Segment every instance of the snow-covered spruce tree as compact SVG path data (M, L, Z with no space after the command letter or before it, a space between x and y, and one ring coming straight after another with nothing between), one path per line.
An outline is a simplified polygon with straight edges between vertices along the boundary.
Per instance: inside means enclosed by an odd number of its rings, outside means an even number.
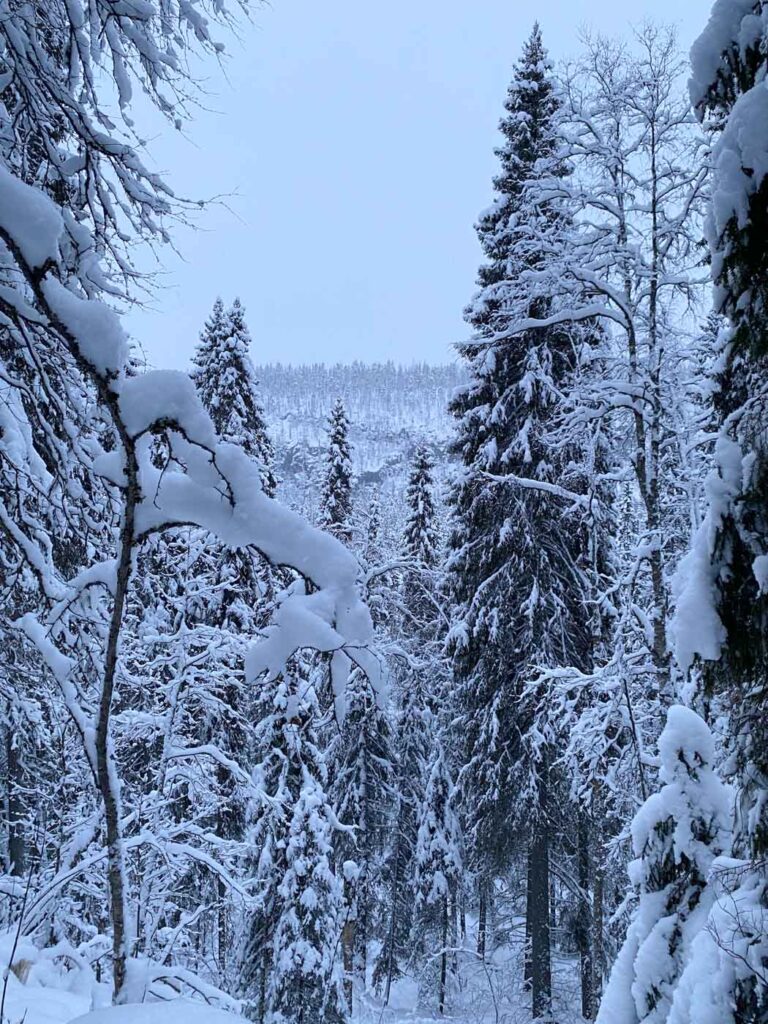
M352 538L351 512L352 466L349 439L349 423L342 400L337 398L330 414L328 422L328 447L326 457L326 466L322 492L319 525L347 544Z
M630 875L640 897L623 946L617 958L598 1013L597 1024L666 1024L675 990L695 936L706 925L710 899L707 882L714 859L728 849L730 808L728 792L713 770L714 740L707 726L695 712L678 704L668 710L666 724L659 741L661 791L650 796L638 811L632 825L633 848L637 859L630 865Z
M409 512L404 532L404 553L415 560L421 566L432 568L437 564L439 539L437 530L436 515L433 491L432 462L425 445L419 445L414 453L409 480L406 491L406 500Z
M334 844L336 866L353 861L357 870L345 880L344 890L346 910L342 942L346 997L351 1012L354 979L365 988L367 972L367 953L377 915L377 906L381 898L381 863L391 820L395 771L391 724L386 713L378 704L367 679L357 670L352 671L347 687L345 719L336 739L332 741L326 755L329 764L333 766L330 796L337 818L351 830L337 833Z
M266 840L261 871L264 880L263 909L273 914L273 927L264 936L270 943L264 1018L270 1024L337 1024L347 1019L348 1012L338 951L345 910L341 875L333 870L333 836L339 825L326 792L327 777L324 758L316 743L315 724L317 704L312 687L299 677L287 677L277 688L274 714L280 720L269 725L270 730L280 732L272 755L277 786L266 793L268 829L262 823L260 834ZM250 947L256 956L264 956L256 942Z
M459 426L453 449L464 465L451 496L453 521L448 572L455 617L450 636L463 764L459 780L470 864L480 882L479 953L484 954L491 879L507 870L527 844L529 851L529 921L531 925L534 1016L547 1014L550 999L549 900L550 755L544 746L535 751L525 739L532 712L520 699L537 665L583 665L591 647L579 564L585 549L581 527L582 500L571 489L572 452L549 445L548 436L561 413L560 398L573 371L582 332L564 322L523 332L505 341L505 327L524 318L544 319L557 311L536 282L545 269L541 254L556 251L569 220L567 206L550 197L552 185L567 173L559 155L558 106L551 69L537 25L526 44L507 95L496 200L477 227L488 260L478 275L481 289L465 313L477 334L460 348L472 379L451 404Z
M227 313L220 298L215 301L212 313L204 327L194 356L192 375L204 406L208 412L221 439L239 445L260 467L264 492L271 497L275 494L274 452L258 396L258 383L250 353L251 339L244 317L246 312L237 297Z
M174 973L172 964L134 966L127 863L137 850L167 838L133 832L136 819L124 814L112 712L119 694L125 610L140 545L155 533L187 523L197 526L234 548L252 546L274 564L291 566L317 589L310 597L300 585L286 595L249 666L250 677L277 675L296 650L311 642L377 672L365 651L372 625L358 594L356 561L333 538L313 528L263 494L257 469L239 448L219 441L187 375L166 370L136 374L120 321L104 300L130 288L135 276L129 246L146 239L167 240L171 218L192 207L176 200L161 177L146 170L140 158L130 106L135 89L151 97L173 122L184 120L189 46L220 54L200 7L169 0L160 11L149 5L116 7L105 0L52 0L44 5L16 5L0 21L3 103L0 107L0 249L8 274L0 308L16 344L27 349L35 382L55 406L62 433L52 432L36 392L7 381L28 403L15 447L3 453L36 483L42 466L57 479L77 544L51 544L49 531L12 510L2 520L39 585L42 600L17 623L37 649L66 709L93 785L94 805L64 866L27 909L35 917L89 862L82 851L100 843L105 876L115 1000L143 999L147 980ZM81 526L102 518L104 534L98 546L82 543ZM34 147L46 172L30 175L18 158ZM101 421L101 431L87 437L76 428L79 421ZM226 16L225 3L208 5L213 15ZM162 467L154 459L157 440L166 456ZM41 494L54 489L49 478Z
M692 49L691 97L701 118L708 116L715 135L712 156L712 195L706 227L712 259L716 311L727 315L729 326L715 406L720 420L713 466L707 481L709 510L679 571L675 631L677 654L684 670L697 658L704 688L727 713L728 768L736 788L735 859L715 874L716 897L706 934L697 939L670 1018L677 1024L709 1023L751 1024L768 1018L768 657L765 640L768 617L768 318L768 243L765 229L768 222L768 92L767 88L768 6L764 1L729 3L717 0L706 28Z
M153 828L160 830L163 805L167 804L178 845L186 827L185 841L201 855L192 863L156 876L155 893L142 892L145 932L158 935L150 907L161 904L163 892L178 915L186 914L191 922L176 942L174 954L224 988L230 985L232 941L241 908L226 879L232 879L243 836L249 791L248 770L253 751L250 733L251 704L244 678L245 639L267 623L275 588L272 569L249 549L229 549L201 531L186 529L154 540L138 578L134 619L129 625L130 677L144 680L144 692L157 696L152 711L166 721L159 731L163 738L158 764L149 749L145 782L136 786L142 813L153 807ZM219 440L239 446L257 465L265 493L273 495L272 450L259 402L242 307L237 300L228 314L219 299L201 335L192 374L199 394L216 427ZM153 791L162 795L160 805L154 806ZM142 863L141 878L153 876ZM140 693L135 711L142 710ZM218 846L205 837L217 836Z
M403 571L400 588L397 626L399 647L408 652L408 657L396 659L392 672L396 702L396 766L394 832L384 863L382 904L383 941L374 968L374 983L382 991L385 1003L389 1000L392 981L401 975L411 956L410 940L415 900L415 858L419 819L423 805L433 730L437 726L430 712L440 696L441 683L446 674L442 646L446 630L438 617L442 576L439 564L437 518L432 477L432 463L425 445L419 445L415 451L406 495L408 514L401 544Z
M450 774L442 744L437 738L434 743L427 783L420 812L415 855L414 887L416 894L412 932L412 945L423 961L422 1000L428 992L435 992L438 1012L445 1013L448 985L449 946L451 930L448 923L454 913L463 874L463 863L459 825L455 809L455 787Z
M423 806L431 739L431 720L424 691L423 673L417 670L403 673L404 679L398 686L399 693L395 729L396 770L394 826L383 869L382 918L383 942L374 967L373 982L381 990L386 1005L389 1000L392 982L402 975L412 953L410 945L415 895L415 859L420 812Z

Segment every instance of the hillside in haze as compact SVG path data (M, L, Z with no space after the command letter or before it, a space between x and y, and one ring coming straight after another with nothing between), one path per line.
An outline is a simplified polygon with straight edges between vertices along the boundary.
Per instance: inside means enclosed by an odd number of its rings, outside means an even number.
M276 452L276 469L283 498L314 520L317 514L327 437L327 420L333 402L341 397L350 420L355 502L362 511L376 494L382 504L385 530L398 530L401 524L400 510L410 461L416 444L425 442L433 455L438 486L442 487L447 469L447 447L454 421L446 409L453 393L465 380L459 365L429 366L421 363L408 367L391 364L354 364L327 366L323 364L296 366L269 364L256 367L259 392Z

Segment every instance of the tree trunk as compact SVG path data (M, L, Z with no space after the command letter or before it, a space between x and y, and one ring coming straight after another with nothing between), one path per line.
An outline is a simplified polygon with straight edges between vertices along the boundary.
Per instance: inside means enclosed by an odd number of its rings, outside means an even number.
M353 995L353 981L355 946L355 917L354 894L352 888L352 883L348 882L345 884L346 894L346 901L348 909L348 915L342 930L342 956L344 980L344 992L350 1015L352 1011Z
M217 918L217 929L219 972L221 977L224 978L226 973L227 959L227 947L228 937L226 903L227 890L224 881L219 877L217 880L217 899L218 903Z
M125 870L119 780L111 743L110 726L125 605L132 572L135 537L135 513L140 495L138 464L134 443L122 424L116 396L108 391L108 403L123 444L127 485L123 493L123 508L114 596L106 644L104 674L99 703L94 752L95 772L104 807L107 838L107 871L113 938L113 1000L120 1004L124 995L127 956Z
M458 972L458 955L457 953L459 941L458 930L459 929L458 898L455 890L452 894L450 902L450 943L452 951L451 956L451 974L455 978Z
M24 829L24 806L20 794L21 784L22 762L19 749L20 737L14 737L13 729L5 729L6 747L7 793L8 847L8 871L14 877L24 877L26 870L26 849Z
M448 902L446 895L443 899L440 973L438 1011L442 1016L445 1012L446 994L447 968L448 915Z
M578 879L581 892L578 915L577 934L580 957L581 1009L582 1016L587 1020L593 1020L595 1015L594 994L592 935L592 911L589 897L590 875L590 837L589 822L586 814L579 811L578 832Z
M531 866L532 850L530 844L526 859L526 906L524 952L524 969L523 982L525 991L530 991L532 986L532 949L531 934L532 910L531 895L532 891L531 880Z
M487 883L485 877L481 877L480 881L479 894L478 930L477 943L477 952L480 959L485 961L487 936L487 900L488 896L487 891Z
M542 780L539 785L539 805L531 841L528 878L531 946L531 969L532 1013L533 1019L546 1018L551 1011L551 964L549 902L549 833L547 821L547 798L546 783Z
M599 1006L603 988L603 982L605 966L604 939L604 871L602 842L596 846L592 899L592 929L593 1005L596 1013Z
M361 981L364 991L367 987L367 956L368 934L368 904L369 896L367 878L364 878L362 886L358 894L357 912L355 925L353 974Z

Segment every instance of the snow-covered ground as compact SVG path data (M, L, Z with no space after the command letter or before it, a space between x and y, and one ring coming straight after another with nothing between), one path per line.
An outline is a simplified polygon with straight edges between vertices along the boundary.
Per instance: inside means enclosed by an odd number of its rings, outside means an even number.
M8 970L2 1024L113 1024L232 1024L243 1019L203 1003L180 999L114 1008L109 1006L110 986L105 982L96 982L89 970L66 969L66 961L23 948L13 960L24 981ZM435 1003L431 996L420 998L419 980L407 976L394 981L387 1006L373 995L357 993L352 1024L425 1024L443 1019L458 1024L527 1024L530 1020L529 995L523 991L519 971L519 949L501 946L488 963L482 963L468 947L457 954L455 980L449 992L449 1004L443 1017L430 1007ZM554 993L557 1024L584 1024L578 1011L579 999L576 961L553 962L553 975L559 987ZM8 963L8 951L0 940L0 953Z
M62 988L46 986L32 979L22 985L11 972L5 1001L4 1024L68 1024L73 1021L79 1024L234 1024L240 1018L202 1003L193 1003L185 999L117 1007L105 1006L91 1011L91 997L88 993L68 991Z
M105 1005L109 1000L109 986L101 985L84 990L78 984L79 972L56 976L36 970L24 984L9 972L2 1024L92 1024L234 1024L239 1018L197 1002L181 999L138 1006L113 1008ZM393 984L388 1007L372 995L357 996L352 1024L420 1024L446 1019L458 1024L521 1024L530 1020L529 1000L521 990L516 971L510 969L508 950L498 950L494 965L464 963L458 987L452 994L451 1006L443 1018L419 1004L419 984L412 978L402 978ZM566 982L556 994L557 1021L561 1024L580 1024L578 982L574 972L565 974ZM102 1009L91 1010L92 1000ZM557 975L561 980L564 974L558 969Z

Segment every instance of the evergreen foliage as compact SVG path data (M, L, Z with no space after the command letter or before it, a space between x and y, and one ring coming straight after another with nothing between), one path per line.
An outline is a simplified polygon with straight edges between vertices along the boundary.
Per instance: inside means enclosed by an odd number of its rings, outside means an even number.
M411 558L420 566L433 569L438 561L438 550L439 540L436 521L436 512L433 494L432 464L426 447L420 445L414 454L406 495L409 513L404 532L404 553Z
M420 814L415 853L414 885L416 893L412 939L415 946L426 959L424 970L427 976L427 991L436 991L438 1012L444 1013L446 1009L450 936L455 934L455 918L463 867L459 825L454 806L455 790L440 739L434 743L432 758Z
M333 774L330 795L337 817L350 831L338 833L334 846L337 866L354 861L356 870L345 886L347 922L344 938L345 970L348 980L348 995L352 992L349 984L354 976L365 986L367 974L367 950L377 924L377 908L381 897L380 886L381 863L391 822L395 770L391 725L385 712L378 706L368 680L356 669L351 673L347 688L347 710L337 741L331 742L327 755Z
M598 1024L611 1024L618 1019L629 1024L664 1024L668 1019L674 993L695 936L706 923L710 894L706 887L714 859L726 851L729 831L729 800L727 791L713 771L714 741L705 723L692 711L677 704L668 710L666 724L659 741L661 791L650 796L638 811L632 825L633 848L637 859L630 865L630 876L639 893L638 905L621 951L618 955L598 1015Z
M274 454L258 395L258 383L250 353L251 339L244 317L246 313L237 297L229 311L225 311L221 298L215 302L210 318L206 321L194 357L193 376L202 402L208 412L221 439L239 446L259 465L264 491L270 496L275 495L276 483L273 467Z
M460 784L470 864L483 878L506 872L538 817L545 830L549 812L543 800L547 752L531 748L526 739L532 711L521 698L538 664L584 666L590 645L581 571L583 537L578 515L558 498L559 489L571 487L572 454L548 443L561 414L560 397L573 371L580 330L568 325L534 329L504 340L506 324L552 311L546 298L525 287L526 281L541 271L540 237L543 232L554 245L569 217L556 199L547 199L548 182L563 175L557 132L558 105L552 71L536 25L516 67L502 122L501 172L494 182L498 197L477 228L488 261L478 276L482 288L465 313L477 335L459 348L470 370L471 383L459 392L452 405L458 429L454 450L464 466L451 496L453 518L448 569L451 596L456 608L450 638L462 745Z
M349 423L342 401L338 399L333 406L328 423L328 445L320 515L320 524L327 530L345 542L350 542L352 535L351 515L352 509L351 498L352 476L351 454L348 437Z

